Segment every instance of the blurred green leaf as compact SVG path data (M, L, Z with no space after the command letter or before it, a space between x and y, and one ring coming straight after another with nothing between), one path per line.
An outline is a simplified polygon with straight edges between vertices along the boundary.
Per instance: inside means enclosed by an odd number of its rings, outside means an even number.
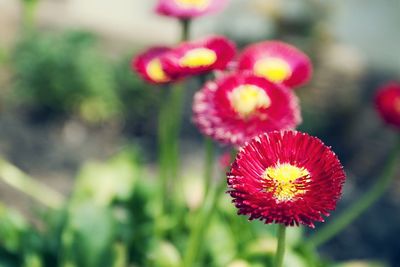
M74 189L73 198L73 203L85 200L90 200L99 205L109 205L114 200L127 200L132 195L138 174L138 164L135 158L136 156L129 152L122 152L105 163L95 162L86 163L82 168L78 175Z
M82 267L107 267L111 266L112 256L112 246L115 233L115 222L110 210L104 207L100 207L89 202L85 202L70 208L67 226L62 234L63 250L64 248L63 254L64 262L74 263L76 265Z
M174 245L166 241L158 241L160 242L156 242L149 254L149 267L151 266L160 267L178 267L182 266L181 259L181 257L178 251Z
M11 252L16 252L22 248L23 244L24 240L23 240L25 233L29 231L29 227L28 224L22 216L14 210L10 209L2 204L0 204L0 242L5 248Z
M207 236L205 242L207 245L207 249L212 259L214 266L226 266L234 259L237 254L237 246L234 238L226 224L217 217L215 216L211 223L207 232Z
M39 255L38 255L34 253L27 253L25 256L24 263L24 267L41 267L43 266L42 261Z

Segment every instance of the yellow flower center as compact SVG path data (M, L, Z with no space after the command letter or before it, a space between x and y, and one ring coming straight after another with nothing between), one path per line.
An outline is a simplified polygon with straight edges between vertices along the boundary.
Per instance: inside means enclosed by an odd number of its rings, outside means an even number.
M310 176L309 172L304 168L300 168L287 163L283 164L279 164L273 167L270 167L266 169L263 175L263 178L271 182L271 186L266 187L267 192L272 192L276 200L281 201L287 201L292 199L297 196L306 192L306 190L304 187L304 180L300 181L297 179L302 178L309 180Z
M242 85L234 89L228 96L231 104L235 111L242 117L246 118L253 114L257 109L262 108L267 108L271 105L271 101L265 90L257 86L248 84L246 85Z
M208 7L210 3L211 0L175 0L175 1L178 5L183 7L184 8L189 8L204 9Z
M217 59L217 55L216 54L213 50L205 48L198 48L190 50L180 59L180 66L184 67L197 68L195 67L209 66L215 63Z
M169 78L165 73L162 68L162 66L160 60L157 58L155 58L148 63L146 69L148 76L153 80L157 82L165 82L169 81Z
M285 61L279 58L265 58L257 61L254 67L254 73L258 76L264 77L270 81L278 83L282 82L291 76L292 72L290 65Z

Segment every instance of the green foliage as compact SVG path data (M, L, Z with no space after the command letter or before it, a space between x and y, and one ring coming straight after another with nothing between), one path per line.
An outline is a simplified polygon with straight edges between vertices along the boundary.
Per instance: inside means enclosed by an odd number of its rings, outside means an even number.
M0 241L3 248L10 252L17 252L21 250L23 246L24 238L25 233L29 231L29 225L21 215L15 211L8 208L2 204L0 204Z
M189 226L194 223L196 209L189 208L190 203L180 198L180 206L185 211L172 213L165 219L160 217L157 212L158 190L156 182L150 174L144 171L140 163L138 153L133 148L128 148L104 162L89 162L84 164L79 172L70 198L63 208L40 213L35 220L40 220L41 227L32 226L23 216L0 204L0 267L133 267L137 266L156 267L181 267L188 240ZM271 266L276 248L276 227L258 222L248 223L245 217L236 215L225 194L218 205L216 212L209 222L209 227L204 235L204 249L199 251L200 261L196 266L227 267L252 267ZM339 264L330 264L320 259L314 250L303 245L303 233L300 228L291 228L287 234L287 248L284 267L351 267L355 266L376 267L386 267L382 264L370 262L350 262ZM181 226L165 227L166 234L159 234L157 225L168 221L185 222ZM178 220L177 216L183 216L183 220ZM189 175L186 179L192 179Z
M45 110L51 113L62 114L69 112L76 112L89 121L99 121L115 115L120 111L120 104L116 94L112 74L112 69L96 47L96 40L92 35L81 32L68 32L60 35L52 34L40 35L36 34L30 35L21 41L14 50L12 61L15 74L15 96L17 100L34 108Z
M89 33L72 31L61 34L31 34L20 41L14 50L10 61L14 72L14 89L12 99L32 113L43 117L65 116L76 115L90 123L97 123L114 119L125 120L128 130L132 132L138 129L147 133L154 132L154 122L162 96L158 91L141 81L130 69L131 56L119 60L115 63L111 62L98 48L96 38Z

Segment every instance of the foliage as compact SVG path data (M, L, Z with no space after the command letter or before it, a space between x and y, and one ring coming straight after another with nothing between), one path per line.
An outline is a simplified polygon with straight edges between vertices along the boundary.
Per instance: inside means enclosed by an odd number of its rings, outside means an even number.
M37 213L35 220L40 221L39 226L31 223L21 215L3 205L0 206L0 267L48 267L52 266L75 267L117 267L140 266L175 267L182 266L182 258L188 238L189 225L193 223L195 209L190 205L190 201L184 200L178 205L184 208L183 226L167 228L167 235L157 235L156 226L160 219L156 211L157 188L154 178L144 168L138 154L134 149L128 148L104 162L88 162L83 165L77 176L74 188L69 199L61 209ZM220 199L215 216L210 219L210 225L205 238L205 250L201 252L202 262L196 266L247 266L256 267L271 264L276 245L275 226L267 226L260 222L247 223L246 218L237 216L226 195ZM303 231L299 228L291 228L288 232L288 242L289 248L286 255L286 267L306 267L310 266L329 267L353 266L378 267L385 266L378 263L352 262L336 265L316 259L315 252L302 249ZM169 220L175 221L179 213L171 213ZM185 184L184 190L189 190L190 183Z
M126 58L113 64L98 48L97 40L91 33L72 31L61 34L43 33L36 33L28 35L20 41L13 52L11 61L14 73L14 89L13 100L35 114L40 118L44 117L77 115L89 123L96 123L121 118L123 113L125 119L130 125L129 129L136 129L142 126L149 128L151 124L146 119L157 111L157 94L150 94L146 92L148 87L129 71L129 62Z

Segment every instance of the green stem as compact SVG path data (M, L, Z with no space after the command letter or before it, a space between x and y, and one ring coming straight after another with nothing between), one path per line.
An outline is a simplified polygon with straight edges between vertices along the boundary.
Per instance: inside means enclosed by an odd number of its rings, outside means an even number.
M196 262L200 262L199 258L200 258L202 251L202 246L204 238L212 217L216 210L219 201L226 189L226 170L224 170L224 174L218 183L212 188L210 184L210 191L207 195L207 197L204 204L197 215L195 222L191 230L191 234L188 243L186 253L184 256L183 267L191 267L196 266ZM236 150L233 148L231 154L233 159L236 154ZM207 141L212 145L211 139Z
M219 200L226 188L226 180L222 178L218 185L214 186L214 187L210 193L208 198L200 211L197 216L190 235L187 247L186 253L184 256L183 267L191 267L196 266L199 258L202 252L202 246L204 238L212 217L215 212Z
M165 90L169 90L166 94L164 103L160 110L158 125L159 159L161 190L160 194L162 213L166 213L167 205L170 201L169 197L171 193L169 189L170 183L176 181L179 171L179 133L181 127L184 91L183 84L180 83L170 88L165 88Z
M180 21L182 29L181 36L181 40L182 42L187 41L190 39L190 30L191 20L189 19L184 19L180 20Z
M400 153L400 136L397 143L394 147L379 178L369 191L368 191L356 202L332 221L309 238L308 245L316 247L326 242L339 233L371 206L374 202L378 200L387 189L391 183L395 175L395 172L398 166L398 162Z
M274 262L274 267L282 267L283 265L284 254L285 252L286 226L282 224L279 224L278 229L278 238L277 236L278 242L277 249Z
M213 170L215 158L215 147L213 141L209 138L205 138L204 142L205 148L205 171L204 175L205 181L205 187L204 194L205 198L207 196L211 186Z
M64 205L65 201L64 196L46 185L39 182L39 181L32 178L4 159L0 158L0 179L7 184L20 191L30 196L39 202L43 204L48 207L56 209L60 208Z
M171 200L176 202L178 195L177 193L179 169L179 164L180 160L179 155L179 136L182 122L184 98L184 83L180 82L171 87L164 88L167 92L163 99L165 100L160 110L158 121L158 152L160 183L160 190L159 197L160 201L158 215L162 217L168 213ZM181 20L182 30L181 37L181 41L185 41L189 38L190 28L190 20ZM158 220L155 226L157 235L162 235L162 220Z

